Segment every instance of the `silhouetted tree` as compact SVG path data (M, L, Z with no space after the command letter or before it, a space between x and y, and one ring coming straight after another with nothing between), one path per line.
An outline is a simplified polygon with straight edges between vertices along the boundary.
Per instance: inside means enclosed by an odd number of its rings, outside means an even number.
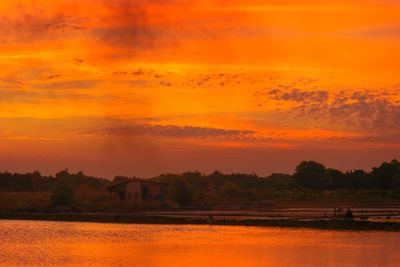
M133 179L128 177L122 176L115 176L113 180L114 183L118 183L125 182Z
M181 205L186 205L190 203L192 198L192 194L189 183L188 183L186 179L180 177L175 179L174 179L172 183L169 185L168 190L168 195L171 200Z
M395 190L400 191L400 173L396 173L398 174L394 175L392 183L392 188Z
M296 167L294 175L295 180L303 187L308 188L315 190L321 190L325 189L329 187L329 180L326 174L326 170L324 165L320 163L313 161L303 161Z
M73 206L75 199L75 193L74 188L71 182L70 177L68 170L65 170L60 172L56 174L55 184L52 193L51 200L51 204L54 206L64 205L69 206Z
M327 168L325 172L330 182L330 189L334 189L341 188L343 185L345 181L345 177L344 173L336 169L331 168Z
M390 163L384 162L378 167L374 167L371 173L372 178L371 176L373 186L384 190L386 189L390 189L395 180L396 175L400 173L400 164L398 160L392 160Z
M358 189L367 187L369 180L368 181L369 175L363 170L351 170L353 171L346 172L344 176L345 181L343 185L342 184L342 188L353 189Z
M262 183L263 187L269 187L278 190L288 189L287 190L293 189L299 186L298 184L292 176L288 174L274 173L264 179L262 179Z

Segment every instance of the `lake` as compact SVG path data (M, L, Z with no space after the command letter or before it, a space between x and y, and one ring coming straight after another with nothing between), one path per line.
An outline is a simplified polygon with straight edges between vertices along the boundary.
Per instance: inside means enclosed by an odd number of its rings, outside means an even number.
M63 222L19 221L0 220L0 266L168 266L275 266L400 266L400 233L386 232L357 232L253 227L193 225L152 225Z

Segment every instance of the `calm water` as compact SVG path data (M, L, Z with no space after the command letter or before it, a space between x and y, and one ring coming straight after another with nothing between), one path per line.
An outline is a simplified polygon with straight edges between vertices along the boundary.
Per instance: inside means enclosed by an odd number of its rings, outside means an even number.
M163 266L279 266L400 266L400 233L375 232L367 233L305 230L299 229L260 228L254 227L153 225L132 225L89 223L13 221L12 221L0 221L0 266L7 266Z

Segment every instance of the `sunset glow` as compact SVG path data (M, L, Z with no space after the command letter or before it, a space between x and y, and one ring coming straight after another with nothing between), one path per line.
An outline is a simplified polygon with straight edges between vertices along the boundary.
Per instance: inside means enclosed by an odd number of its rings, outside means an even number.
M166 1L144 0L139 1L111 0L20 0L0 1L0 170L31 171L37 169L49 174L67 168L105 177L121 174L147 177L161 173L197 170L207 173L218 169L224 172L255 172L262 175L278 172L292 172L295 164L304 159L315 159L335 168L344 169L365 168L399 156L400 138L400 2L392 0L349 0L345 1L301 0L217 0L213 1L175 0Z

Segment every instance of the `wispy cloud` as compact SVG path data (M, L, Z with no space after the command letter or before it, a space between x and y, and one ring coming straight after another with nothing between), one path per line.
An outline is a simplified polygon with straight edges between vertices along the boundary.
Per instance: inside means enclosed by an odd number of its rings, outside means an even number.
M43 83L34 85L33 87L39 89L55 90L74 89L88 89L96 87L103 81L101 80L70 80L72 81L53 82Z
M72 33L82 31L86 28L84 19L65 15L55 15L47 17L36 10L36 12L28 13L23 12L19 16L12 17L4 15L0 19L0 41L8 43L28 43L51 38L67 38Z
M296 118L302 121L307 121L307 125L324 129L346 129L351 131L367 133L370 136L361 140L371 140L380 141L395 140L400 141L400 138L394 138L400 131L400 105L399 96L395 87L385 90L379 90L365 89L361 90L349 89L341 91L315 90L303 90L287 86L286 89L272 89L266 92L264 96L271 100L279 102L285 102L291 105L277 110L279 116L288 118L288 123Z
M138 135L151 136L175 138L197 138L220 137L236 138L249 137L257 133L250 130L241 130L225 129L202 127L186 126L168 125L146 124L132 124L130 125L126 125L114 127L102 127L78 130L79 134L84 134L105 136L110 135L131 135L133 136Z
M291 89L290 91L286 91L281 89L274 89L268 92L270 98L274 100L291 101L292 101L304 104L315 103L322 103L327 101L329 97L329 93L330 92L321 90L317 91L306 91L299 89Z
M345 35L350 36L356 37L371 38L400 38L400 24L396 24L398 25L389 25L378 27L372 27L355 30L345 32Z

